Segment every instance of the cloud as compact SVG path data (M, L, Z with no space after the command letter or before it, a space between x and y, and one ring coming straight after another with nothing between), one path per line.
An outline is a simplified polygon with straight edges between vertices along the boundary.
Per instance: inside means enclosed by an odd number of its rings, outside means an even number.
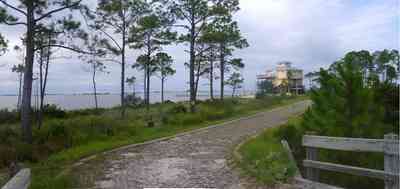
M250 42L251 47L242 51L237 55L244 56L247 68L244 72L247 86L254 86L255 76L264 70L273 68L277 61L286 60L292 61L294 65L309 71L327 66L344 55L347 51L364 49L371 50L378 50L386 48L398 48L398 22L399 14L397 1L362 1L362 3L354 3L354 1L336 0L312 0L304 1L282 0L242 0L242 9L236 17L238 19L243 32Z
M364 49L369 50L398 49L399 37L399 6L397 0L389 0L383 1L379 0L359 1L337 0L309 0L305 1L289 0L240 0L241 9L235 16L244 35L248 40L250 44L249 48L235 52L233 56L243 58L247 67L242 71L245 79L245 89L255 89L256 75L261 74L264 70L274 68L278 61L287 60L292 61L296 67L302 68L307 72L327 66L344 55L347 51ZM84 68L85 64L75 57L65 60L61 59L51 65L49 87L49 92L56 93L87 92L91 90L90 75ZM189 56L185 51L189 47L182 45L165 48L173 56L177 72L175 76L168 79L167 86L168 90L187 90L188 71L183 64L188 61ZM18 63L15 52L10 51L7 55L0 57L0 64L7 64L0 68L0 94L9 93L15 93L17 89L17 75L9 72L11 65ZM98 86L101 91L119 92L120 64L107 64L109 74L101 74L98 78ZM1 25L0 30L10 41L12 45L20 43L19 39L23 31L15 27L8 27ZM136 75L139 82L137 90L141 89L142 74L128 68L127 76ZM150 87L154 90L159 90L160 82L155 76ZM128 58L129 63L133 62L138 53L130 50ZM202 81L201 89L207 90L206 81Z

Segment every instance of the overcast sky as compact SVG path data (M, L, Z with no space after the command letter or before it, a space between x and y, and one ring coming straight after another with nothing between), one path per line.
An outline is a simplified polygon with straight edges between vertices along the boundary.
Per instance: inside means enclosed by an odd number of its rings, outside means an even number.
M317 70L321 67L326 67L349 51L366 49L372 51L385 49L399 49L399 20L400 12L398 0L269 0L240 0L241 10L235 16L244 35L250 44L249 48L235 52L235 57L242 58L246 66L242 71L245 81L245 89L255 89L256 75L261 74L267 69L273 69L278 61L287 60L293 62L296 67L303 69L307 72ZM48 87L48 93L78 93L91 91L90 74L85 71L87 66L71 54L70 58L57 60L51 63ZM184 66L189 57L184 51L188 47L180 45L166 48L175 60L176 75L167 81L167 90L177 90L181 91L187 89L188 73ZM0 57L0 94L14 94L17 90L17 75L10 72L12 65L21 62L17 57L16 53L11 50L4 56ZM100 92L119 92L120 66L116 64L107 64L110 74L101 74L98 78ZM10 42L11 47L20 43L19 39L23 32L17 28L0 25L0 31ZM128 68L128 76L135 75L141 82L143 75ZM159 90L159 80L155 77L152 81L152 90ZM128 62L133 63L138 52L129 52ZM204 81L201 87L207 89ZM142 88L139 82L137 86L138 90ZM66 51L62 55L70 55ZM11 4L13 0L8 0Z

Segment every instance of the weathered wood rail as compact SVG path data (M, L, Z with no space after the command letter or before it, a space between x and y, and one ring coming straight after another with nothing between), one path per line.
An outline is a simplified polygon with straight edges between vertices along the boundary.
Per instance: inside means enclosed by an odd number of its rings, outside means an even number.
M306 178L312 181L318 182L319 178L319 170L324 170L350 174L354 175L380 179L384 180L385 184L385 189L399 189L400 160L399 159L399 139L398 135L392 134L388 134L382 139L374 139L352 138L328 137L324 136L304 135L303 138L303 146L306 147L306 160L303 161L303 164L306 169ZM384 153L384 170L377 170L331 163L318 161L318 148L324 149L345 151L368 152L377 152Z
M30 184L31 174L31 170L27 168L19 171L7 184L2 187L2 189L28 189Z

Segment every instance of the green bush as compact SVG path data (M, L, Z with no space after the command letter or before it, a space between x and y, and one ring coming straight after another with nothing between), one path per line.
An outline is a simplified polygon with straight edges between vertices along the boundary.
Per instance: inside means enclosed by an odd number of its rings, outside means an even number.
M166 114L174 114L187 113L188 111L188 109L184 104L180 103L176 103L178 104L174 104L170 107L168 109L166 112L168 113Z
M56 105L52 104L47 104L45 105L44 105L43 109L43 113L46 117L57 118L66 118L66 114L67 115L65 111L60 108Z
M108 110L104 108L99 108L97 109L93 108L89 108L87 109L75 110L67 112L68 117L76 117L81 116L96 115L100 115Z
M185 114L181 119L181 125L184 126L194 124L198 124L204 122L204 121L201 116L202 115L196 114Z
M142 100L139 96L135 96L135 95L130 94L125 96L125 102L128 106L133 107L140 107L144 105L145 104L144 100Z
M20 119L19 113L15 110L1 109L0 110L0 123L15 123L19 121Z
M280 139L275 137L275 133L278 131L274 127L273 129L269 129L259 136L245 143L244 145L240 147L239 151L242 157L239 163L239 165L246 175L256 178L256 181L260 183L270 185L274 185L279 183L286 182L295 175L296 171L295 165L290 161L288 155L280 143Z

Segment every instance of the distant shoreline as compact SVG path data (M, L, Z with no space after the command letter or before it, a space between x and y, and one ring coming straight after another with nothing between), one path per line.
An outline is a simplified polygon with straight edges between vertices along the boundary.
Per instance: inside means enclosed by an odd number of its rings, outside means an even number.
M95 94L93 93L49 93L45 95L48 96L90 96ZM189 96L189 92L185 91L165 91L166 94L171 93L176 93L178 97ZM104 95L102 96L111 95L120 95L120 93L102 92L104 93L97 93L97 95ZM207 91L200 91L197 93L201 96L204 96L209 94L209 92ZM0 96L18 96L18 94L0 94ZM158 91L152 91L149 93L154 94L158 94L162 92ZM249 93L251 94L255 92L256 91L245 91L245 93ZM141 91L139 91L135 93L138 94L142 94L145 92ZM219 94L219 91L214 91L215 94ZM225 91L227 94L231 92L232 91ZM133 94L128 92L126 95ZM35 96L35 94L32 94L32 96ZM240 90L239 94L241 92Z

